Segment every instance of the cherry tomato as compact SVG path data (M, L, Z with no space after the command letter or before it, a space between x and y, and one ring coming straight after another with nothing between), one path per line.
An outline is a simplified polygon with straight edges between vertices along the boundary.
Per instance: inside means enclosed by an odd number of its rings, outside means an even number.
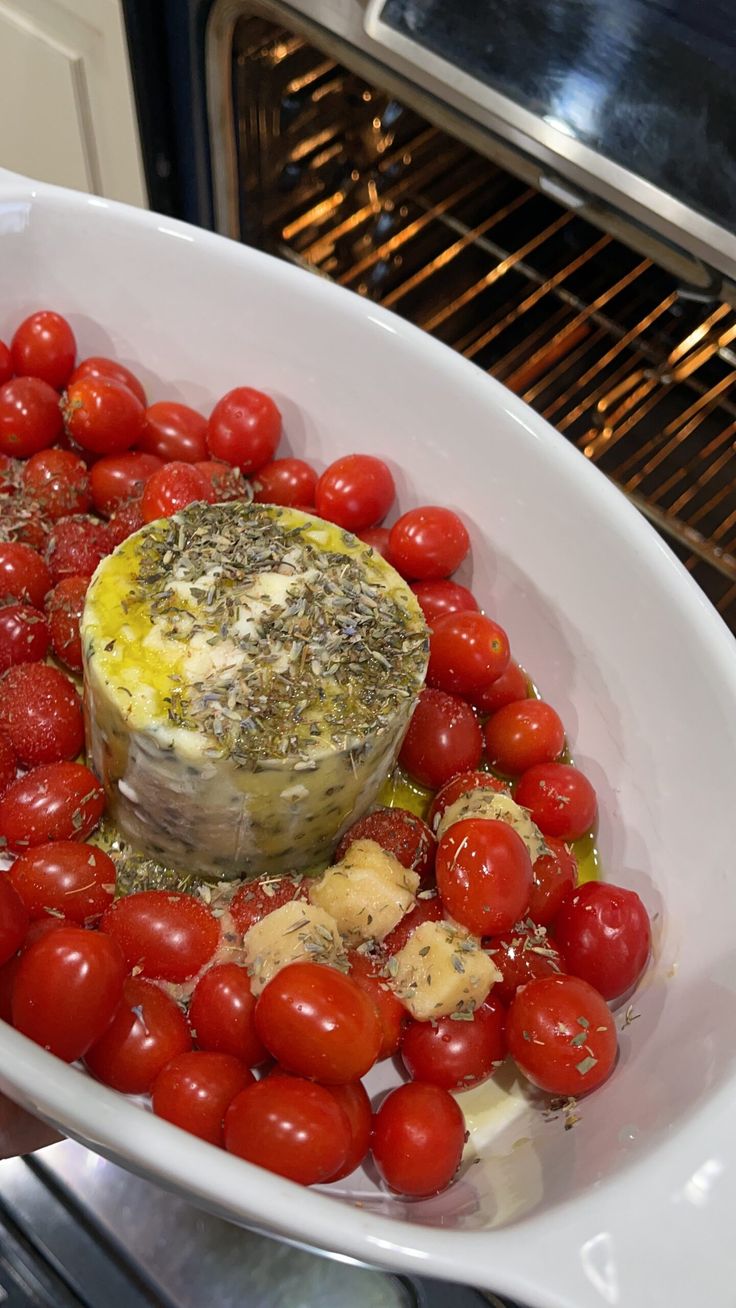
M82 672L82 655L80 631L80 623L89 582L87 577L71 576L65 578L57 584L49 594L46 601L46 610L52 648L56 657L72 670L78 672Z
M40 506L48 519L54 521L70 514L84 513L90 507L91 499L87 469L83 460L69 450L54 448L34 453L24 467L22 477L24 487Z
M142 403L127 386L107 375L88 376L69 384L64 405L64 416L68 433L82 448L96 454L110 454L121 453L137 443L142 433L146 412Z
M564 970L559 953L544 931L529 928L516 930L484 940L484 945L491 953L492 960L502 975L502 979L493 985L493 995L506 1005L511 1003L518 988L542 977L561 974Z
M4 342L0 341L0 385L11 378L13 374L12 360L9 348Z
M58 395L46 382L34 377L19 377L6 382L0 388L0 452L18 458L24 458L53 445L62 432L63 425Z
M645 967L651 949L651 930L648 914L639 896L634 891L610 884L589 882L575 890L562 906L554 922L555 943L562 954L567 971L584 979L609 1001L615 999L630 989L638 980Z
M475 1010L470 1021L457 1021L450 1017L441 1017L432 1022L411 1022L404 1032L401 1044L401 1058L411 1079L439 1086L448 1091L467 1090L491 1077L506 1055L506 1008L494 995Z
M16 330L11 343L11 354L13 370L17 376L39 378L57 390L65 386L73 369L76 355L76 341L72 330L67 320L57 313L49 311L39 311L26 318Z
M107 517L123 502L141 494L148 478L162 467L162 460L154 455L136 451L100 458L92 467L90 475L91 491L95 509Z
M71 385L85 378L109 378L127 387L144 407L147 403L145 390L139 380L129 369L119 362L102 356L90 356L79 363L69 379Z
M207 420L190 406L172 401L160 401L153 404L146 410L144 427L137 443L139 450L158 457L165 462L194 463L208 459L206 435L207 431Z
M357 533L358 538L365 544L369 546L378 554L388 562L389 558L388 550L390 533L388 529L383 527L373 527Z
M257 1066L269 1057L257 1035L254 1020L256 1001L252 993L250 979L246 969L234 963L224 963L208 969L197 984L190 1003L189 1018L198 1047L205 1050L233 1055L249 1067Z
M384 960L381 956L372 956L355 951L351 951L348 956L350 964L350 977L371 1000L375 1008L381 1029L381 1043L377 1061L393 1056L398 1051L402 1031L407 1015L406 1009L391 990L382 972Z
M269 463L260 468L253 484L254 502L291 506L313 503L317 481L317 474L309 464L299 458L282 458Z
M7 873L0 872L0 964L4 965L15 955L25 940L30 920L27 908Z
M49 571L40 555L28 545L17 542L0 543L0 605L16 599L39 609L43 608L44 598L51 587L52 581Z
M427 824L419 817L407 810L397 807L379 809L364 816L351 826L342 838L335 852L334 861L340 862L352 843L359 839L371 839L391 854L405 867L415 871L424 885L432 879L436 849L436 840Z
M183 982L196 974L209 961L218 945L219 930L217 921L201 900L180 892L152 890L137 893L115 901L102 917L101 929L114 937L119 944L128 965L140 967L142 976L174 982Z
M439 841L436 868L438 889L445 909L454 920L476 935L496 934L508 930L525 915L532 889L532 867L527 849L520 837L507 823L491 819L469 818L452 824Z
M209 418L207 429L207 445L212 458L221 459L239 468L245 476L257 471L272 460L281 435L281 415L273 400L268 395L249 387L239 387L230 391L217 402Z
M441 1192L450 1184L459 1167L466 1135L463 1115L455 1101L446 1090L438 1086L415 1081L392 1090L382 1102L374 1121L372 1152L376 1166L382 1178L391 1190L409 1197L425 1197Z
M470 696L472 703L483 713L492 714L509 704L526 699L529 694L529 686L527 677L522 668L512 660L503 673L491 683Z
M428 625L432 627L438 620L456 612L478 611L478 604L470 590L458 583L448 580L414 582L411 587L416 596Z
M44 659L49 645L49 630L44 616L31 606L22 604L13 604L0 609L0 674L12 666L24 662L31 662Z
M529 810L534 821L545 836L553 836L566 841L577 839L593 827L597 811L597 801L594 787L579 770L570 765L558 763L538 764L527 770L517 783L515 795L518 803Z
M496 793L510 794L508 785L488 772L474 770L462 772L450 779L436 794L429 810L428 819L431 828L436 831L446 810L460 798L477 789L488 789Z
M317 482L314 497L317 514L352 532L358 532L378 525L387 514L395 498L395 484L391 471L383 461L370 455L354 454L336 459L322 474Z
M469 551L470 541L466 528L458 515L449 509L432 506L411 509L399 518L391 529L389 548L389 560L399 573L408 580L423 581L445 579L457 569Z
M0 966L0 1020L12 1025L12 993L18 966L21 956L15 953L4 965Z
M571 894L577 884L577 863L574 855L565 844L552 837L546 837L546 844L550 852L539 857L533 866L534 883L528 909L529 916L538 926L545 926L553 921L563 904Z
M46 552L46 556L54 584L66 577L75 576L91 577L102 558L111 551L111 541L107 526L93 517L79 515L65 518L55 524L51 532Z
M87 925L97 920L113 900L116 872L114 862L104 851L91 845L69 841L53 841L28 850L16 859L8 874L32 919L43 919L50 913L60 913L68 920L78 925Z
M348 1117L329 1088L299 1077L273 1076L249 1086L234 1098L225 1115L224 1137L226 1150L250 1162L305 1185L327 1182L344 1167L352 1148L352 1131Z
M15 852L54 840L85 840L100 820L104 806L104 793L95 776L83 765L71 762L46 764L35 768L11 784L0 801L0 836L4 836L8 849Z
M17 756L5 734L0 730L0 797L2 797L15 779L18 766Z
M551 1094L577 1097L597 1087L608 1077L615 1063L617 1051L617 1037L614 1019L604 999L593 987L580 978L562 975L541 978L530 982L519 989L510 1008L507 1027L509 1050L520 1069L532 1083Z
M51 527L50 521L43 516L40 507L28 497L25 492L9 494L0 494L0 544L9 543L19 543L41 552L45 549Z
M88 1050L85 1059L86 1066L98 1080L125 1094L149 1094L158 1075L171 1060L191 1049L192 1041L186 1019L176 1002L154 984L139 977L128 977L124 983L121 1003L107 1028Z
M206 476L190 464L179 462L172 462L165 465L150 477L144 488L141 504L144 520L148 523L159 518L171 516L192 503L199 501L212 502L212 487Z
M68 925L37 940L21 957L15 977L12 1000L12 1024L24 1034L66 1062L73 1062L82 1057L106 1029L114 1016L122 997L126 966L116 942L103 934Z
M271 880L244 882L236 892L230 904L230 911L238 929L244 935L254 925L271 912L296 899L306 899L308 892L308 882L285 876Z
M409 774L422 785L435 789L441 787L458 772L476 768L481 756L483 739L480 727L472 710L463 700L436 689L425 689L421 693L400 750L399 761Z
M230 1054L215 1052L191 1051L177 1055L159 1072L152 1090L152 1105L154 1113L186 1131L217 1146L224 1145L224 1119L229 1106L240 1093L255 1082L253 1075L242 1062Z
M193 465L206 479L210 492L208 498L212 503L221 503L247 499L248 495L248 484L239 470L219 460L198 461Z
M29 768L73 758L81 751L85 741L81 701L71 681L57 669L42 663L22 663L9 668L0 681L0 728L7 737L22 765Z
M122 504L111 516L107 524L108 534L112 547L115 548L131 535L145 525L140 498L134 498Z
M25 952L32 944L57 930L73 925L67 918L52 916L45 916L41 918L31 920L21 953Z
M390 957L404 947L414 930L426 921L443 921L444 913L441 901L437 895L427 899L419 899L415 907L406 914L397 925L384 939L382 943L382 952Z
M264 988L256 1006L255 1023L258 1036L269 1051L287 1070L331 1084L339 1084L360 1079L376 1061L382 1043L382 1031L373 1003L351 978L324 964L295 962L281 969Z
M430 641L430 656L427 677L428 684L450 693L469 696L501 674L509 662L510 654L508 639L502 628L482 613L465 611L438 618L434 624Z
M351 1143L346 1160L336 1173L329 1178L332 1183L351 1174L363 1161L369 1150L373 1121L373 1116L369 1098L361 1082L356 1082L343 1085L327 1087L347 1117L351 1132Z
M551 762L561 754L565 744L564 728L556 711L544 701L529 699L509 704L496 712L486 723L484 735L489 762L500 771L510 775L519 775L537 764Z

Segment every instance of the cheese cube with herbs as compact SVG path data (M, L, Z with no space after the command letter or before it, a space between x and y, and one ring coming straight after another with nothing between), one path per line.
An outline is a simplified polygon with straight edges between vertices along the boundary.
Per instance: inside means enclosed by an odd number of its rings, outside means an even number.
M343 944L335 920L321 908L296 899L276 909L250 928L243 939L244 959L251 981L253 995L258 996L271 979L284 967L295 962L316 962L338 967L346 971L348 967Z
M417 873L404 867L392 854L384 850L372 839L353 841L341 862L327 869L321 878L309 886L309 900L330 913L335 920L342 935L353 945L372 938L381 942L414 905L420 879Z
M100 564L90 585L82 621L87 737L92 764L104 784L113 821L131 843L167 865L221 878L279 874L324 865L342 832L370 807L395 758L425 676L429 635L415 597L403 580L379 555L348 533L308 514L274 506L232 503L214 506L195 504L171 518L153 522L126 540Z
M489 956L480 948L480 940L450 923L429 921L421 924L412 933L405 946L393 956L388 965L391 988L416 1020L423 1021L449 1015L468 1018L483 1003L495 982L501 979L501 974Z
M533 865L543 855L549 852L543 835L532 819L529 811L521 806L509 795L495 792L488 788L478 787L461 796L445 810L437 826L436 835L440 839L454 823L469 818L479 818L503 821L512 827L524 842Z

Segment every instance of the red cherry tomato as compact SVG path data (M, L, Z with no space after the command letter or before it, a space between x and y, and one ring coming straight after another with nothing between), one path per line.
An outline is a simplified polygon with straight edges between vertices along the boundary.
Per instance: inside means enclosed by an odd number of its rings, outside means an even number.
M218 460L205 460L196 462L193 466L205 477L210 490L209 501L215 503L220 503L248 499L248 484L238 469Z
M390 469L382 460L369 455L355 454L341 457L328 466L317 482L314 497L317 514L352 532L358 532L378 525L387 514L395 498L395 484Z
M404 947L414 930L426 921L443 921L444 913L441 901L436 895L431 898L418 900L416 906L406 914L397 925L384 939L382 943L382 952L390 957Z
M111 516L107 524L108 534L112 548L116 547L131 535L145 525L140 498L135 498L122 504Z
M257 1066L269 1057L256 1032L254 1018L256 1003L246 969L234 963L224 963L208 969L195 988L189 1010L189 1018L198 1047L205 1050L233 1055L249 1067Z
M51 589L52 581L48 568L38 553L28 545L18 542L0 543L0 605L15 600L29 604L38 609L42 609L46 593Z
M230 391L217 402L209 418L207 429L207 445L212 458L221 459L237 467L247 476L257 471L272 460L281 435L281 415L273 400L268 395L249 387L239 387Z
M102 356L90 356L79 363L69 379L71 385L85 378L106 378L111 379L127 387L144 407L147 403L145 390L139 380L129 369L119 362Z
M411 1022L405 1030L401 1043L401 1059L412 1079L438 1086L449 1091L467 1090L491 1077L506 1055L506 1011L504 1005L494 997L489 996L483 1004L475 1010L470 1021L458 1021L448 1017L441 1017L432 1022Z
M450 1184L459 1167L466 1134L462 1112L450 1094L441 1087L414 1081L393 1090L383 1101L375 1117L372 1144L373 1158L381 1177L391 1190L409 1197L425 1197L441 1192Z
M145 414L145 423L137 443L139 450L157 457L166 462L194 463L208 459L206 435L207 429L207 420L188 405L172 401L160 401L150 405Z
M84 731L81 701L71 681L57 669L42 663L23 663L9 668L0 681L0 728L7 737L22 765L28 768L74 758L83 749Z
M428 625L432 627L438 620L456 612L478 611L478 604L470 590L458 583L448 580L414 582L411 587L416 596Z
M356 1082L343 1085L327 1087L347 1117L351 1132L351 1143L346 1160L334 1175L329 1178L330 1182L338 1181L351 1174L363 1161L369 1150L373 1121L373 1116L369 1098L361 1082Z
M584 979L608 1000L616 999L630 989L638 980L645 967L651 947L651 929L648 914L639 896L634 891L610 884L590 882L578 888L566 901L555 918L554 929L555 943L562 954L567 972Z
M144 521L150 522L160 518L171 516L196 501L212 502L212 487L206 476L193 465L181 462L170 462L152 474L146 483L143 493L141 504Z
M33 847L19 856L10 869L9 876L16 890L21 897L32 919L43 919L50 913L60 913L68 920L78 925L88 925L97 920L113 900L116 872L114 862L104 851L91 845L69 841L55 841Z
M492 960L502 975L502 979L493 985L493 995L506 1005L511 1003L518 988L542 977L561 974L564 970L560 956L545 932L530 928L512 931L484 940L484 945L491 953Z
M66 577L75 576L91 577L102 558L111 551L111 541L107 526L93 517L80 515L65 518L55 524L51 532L46 552L47 561L55 584Z
M41 937L22 954L15 977L12 1000L12 1024L24 1034L66 1062L73 1062L82 1057L107 1028L114 1016L122 997L126 966L116 942L103 934L68 925Z
M12 666L24 662L32 662L44 659L49 646L49 630L44 616L31 606L22 604L12 604L0 609L0 674Z
M24 458L53 445L62 433L63 425L58 395L46 382L34 377L19 377L6 382L0 388L0 452L16 458Z
M571 894L577 884L577 864L574 854L561 842L552 837L546 837L546 844L550 852L539 857L533 865L534 882L528 909L529 916L538 926L545 926L553 921L563 904Z
M490 819L469 818L452 824L439 841L436 868L438 889L445 909L454 920L476 935L496 934L508 930L525 915L532 889L532 867L527 849L520 837L507 823Z
M0 385L11 378L13 374L12 360L9 348L4 342L0 341Z
M271 912L296 899L307 899L308 883L285 876L271 881L246 881L236 892L230 904L230 911L238 929L244 935L254 925Z
M140 967L142 976L174 982L182 982L197 974L213 955L219 940L218 923L208 908L198 898L179 892L152 890L137 893L115 901L102 918L101 929L117 939L129 967Z
M344 1167L352 1148L352 1130L346 1114L329 1088L299 1077L273 1076L249 1086L234 1098L225 1116L224 1138L226 1150L250 1162L305 1185L322 1183L330 1180Z
M259 469L253 484L254 502L291 506L313 503L317 481L317 474L310 464L298 458L283 458L268 463Z
M436 689L425 689L421 693L400 751L399 762L418 783L433 789L439 788L458 772L475 768L480 760L482 749L482 732L473 711L463 700Z
M324 964L295 962L281 969L264 988L256 1006L255 1023L258 1036L269 1051L287 1070L331 1084L339 1084L360 1079L376 1061L382 1043L382 1032L374 1006L369 998L351 978Z
M52 648L56 657L72 670L78 672L82 672L82 656L80 630L80 622L89 583L88 577L71 576L65 578L57 584L49 594L46 601L46 610Z
M26 318L16 330L11 343L11 354L13 370L17 376L40 378L50 386L58 390L65 386L73 369L76 355L76 342L73 331L65 318L53 311L39 311Z
M0 836L4 837L9 850L18 851L54 840L85 840L98 823L104 808L104 792L93 773L83 765L71 762L46 764L35 768L11 784L0 801Z
M247 1087L255 1083L252 1073L236 1058L226 1053L191 1051L175 1056L157 1076L152 1093L152 1105L154 1113L194 1135L220 1147L224 1142L224 1119L230 1104Z
M143 430L145 411L143 404L127 386L108 376L101 375L95 376L87 375L69 385L64 404L64 413L67 432L81 448L96 454L112 454L121 453L137 443Z
M191 1049L192 1041L186 1019L176 1002L155 985L138 977L128 977L124 982L122 1000L109 1026L88 1050L85 1059L86 1066L98 1080L124 1094L145 1094L150 1092L157 1076L171 1060Z
M489 762L500 771L510 775L519 775L537 764L551 762L561 754L565 744L564 728L556 711L544 701L529 699L507 705L492 716L485 726L485 741Z
M90 507L91 499L88 472L84 461L71 451L55 448L34 453L23 468L22 481L26 490L41 507L47 518L54 521L70 514L84 513Z
M27 908L8 874L0 872L0 966L6 963L18 952L26 937L30 921Z
M534 980L519 989L510 1008L507 1027L509 1050L520 1069L529 1080L541 1089L555 1095L577 1097L597 1087L608 1077L616 1061L617 1041L615 1021L604 999L593 987L580 978L562 975Z
M62 929L74 924L65 918L52 916L45 916L41 918L31 920L21 953L25 952L32 944L57 930Z
M477 789L488 789L496 793L510 794L508 785L488 772L474 770L462 772L450 779L436 794L429 811L428 821L432 829L436 831L446 810L460 798Z
M526 699L529 694L529 686L527 676L519 665L512 661L501 675L485 687L470 696L472 703L483 713L492 714L509 704Z
M391 529L389 548L389 560L399 573L408 580L423 581L445 579L459 567L469 550L470 542L466 528L458 515L448 509L432 506L426 506L410 510L399 518Z
M162 467L162 460L154 455L137 451L100 458L92 467L90 475L91 491L95 509L107 517L123 502L141 494L148 478Z
M515 794L518 803L529 810L534 821L545 836L553 836L566 841L577 839L594 826L597 810L597 801L594 787L579 770L570 765L558 763L549 763L532 766L518 781Z
M5 964L0 966L0 1020L12 1025L12 992L20 958L19 954L14 954Z
M42 514L39 506L27 496L25 492L7 494L0 494L0 544L9 543L19 543L31 548L37 552L45 550L51 524Z
M4 795L15 779L18 768L18 762L16 754L4 733L0 730L0 798Z
M407 810L397 807L379 809L364 816L351 826L342 838L335 852L334 861L340 862L352 843L360 839L371 839L391 854L405 867L415 871L424 885L432 879L436 849L436 841L429 827L421 818Z
M388 548L390 532L387 528L381 527L373 527L360 532L356 533L359 539L387 561L389 560Z
M382 974L384 959L379 956L374 957L354 951L348 954L350 965L350 975L353 980L372 1002L376 1011L381 1029L381 1043L378 1055L378 1061L392 1056L398 1051L402 1031L407 1015L406 1009L391 990L385 978Z
M450 693L469 696L501 674L509 662L510 654L508 639L502 628L482 613L470 611L449 614L435 620L430 641L430 656L427 677L428 684Z

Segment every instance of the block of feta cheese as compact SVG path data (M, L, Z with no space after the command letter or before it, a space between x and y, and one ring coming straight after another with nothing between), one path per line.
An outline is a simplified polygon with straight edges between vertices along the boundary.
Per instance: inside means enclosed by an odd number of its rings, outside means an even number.
M371 839L353 841L341 862L327 869L322 877L309 885L309 901L330 913L342 934L350 944L358 944L367 939L382 941L414 905L420 879L417 873L404 867L394 856Z
M423 1021L452 1014L470 1014L482 1003L501 974L489 956L481 949L480 940L449 922L424 922L413 931L405 946L388 961L390 986L416 1020Z
M533 821L528 810L517 804L510 795L494 792L488 788L475 788L460 797L445 810L437 827L437 839L441 838L454 823L467 818L480 818L504 821L515 830L526 846L533 866L539 857L549 852L542 833Z
M100 564L91 582L82 619L87 744L91 763L105 786L112 820L132 845L171 867L220 878L274 875L324 865L342 832L370 807L395 758L426 673L429 632L410 588L379 555L350 534L309 514L274 506L233 503L213 506L196 503L173 517L153 522L126 540Z
M243 940L244 958L251 980L251 988L254 995L258 996L271 979L284 967L291 963L308 961L332 965L347 971L348 966L341 938L335 920L323 909L296 899L271 912L249 929Z

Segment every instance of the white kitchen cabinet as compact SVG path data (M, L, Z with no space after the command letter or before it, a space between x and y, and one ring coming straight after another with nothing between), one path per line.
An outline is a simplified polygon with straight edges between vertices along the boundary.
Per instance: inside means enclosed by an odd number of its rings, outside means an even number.
M147 203L134 99L120 0L0 0L0 166L46 181L140 205Z

